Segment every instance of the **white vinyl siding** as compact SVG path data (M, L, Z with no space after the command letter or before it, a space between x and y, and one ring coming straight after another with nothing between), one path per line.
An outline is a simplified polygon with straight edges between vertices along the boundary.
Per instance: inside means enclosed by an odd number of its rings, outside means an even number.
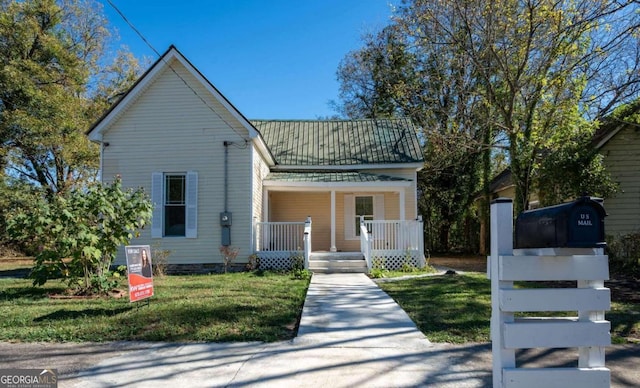
M640 131L627 127L616 134L600 151L604 156L605 164L614 181L620 184L618 192L609 198L605 198L604 205L608 215L605 219L605 234L610 235L617 235L637 232L640 228L640 168Z
M191 214L187 206L187 224L197 226L184 231L191 238L165 238L154 240L151 235L162 237L162 225L157 225L159 207L155 205L151 226L140 230L140 237L131 241L132 245L158 245L158 249L170 250L169 263L177 264L221 263L222 259L217 252L221 242L220 212L224 211L224 141L234 142L239 147L229 147L228 171L229 209L233 214L232 245L241 249L236 262L241 263L249 256L252 220L251 200L252 168L251 147L242 148L249 136L246 129L177 61L171 61L175 70L193 89L188 88L171 70L166 70L158 76L129 108L118 117L105 132L103 141L110 144L103 151L104 180L108 181L119 174L125 188L142 188L149 193L154 204L162 204L162 173L197 171L197 201L191 209L198 211ZM153 172L160 172L160 199L155 198ZM124 262L124 250L118 254L118 263ZM187 201L191 203L188 192Z
M256 147L254 145L252 154L253 162L253 169L252 173L253 185L252 189L253 203L252 209L253 215L253 219L256 221L263 221L263 180L269 173L269 167Z

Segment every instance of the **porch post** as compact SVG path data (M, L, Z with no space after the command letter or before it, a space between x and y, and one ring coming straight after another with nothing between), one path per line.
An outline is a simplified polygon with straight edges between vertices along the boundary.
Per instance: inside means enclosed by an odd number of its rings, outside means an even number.
M336 242L336 195L335 190L332 190L331 193L331 245L330 250L331 252L335 252L337 251Z
M399 205L400 209L399 210L400 220L404 221L406 219L405 210L405 201L406 189L405 191L404 188L399 191Z

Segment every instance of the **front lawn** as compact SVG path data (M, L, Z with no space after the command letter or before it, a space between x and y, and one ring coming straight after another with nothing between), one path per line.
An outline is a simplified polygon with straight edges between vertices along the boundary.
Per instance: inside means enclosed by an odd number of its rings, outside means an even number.
M490 283L485 274L466 274L464 275L443 275L417 278L391 282L382 282L378 285L393 298L408 314L430 341L435 342L463 343L470 342L486 342L490 340L491 292ZM611 310L606 313L606 319L611 322L612 343L638 342L640 338L640 304L632 301L613 300Z
M33 288L30 279L0 278L0 341L107 341L130 340L163 341L275 341L293 338L297 329L296 324L301 313L309 280L294 280L288 275L265 272L261 275L248 273L178 276L168 276L154 279L155 294L147 307L146 302L129 303L127 296L121 299L100 298L96 299L51 299L48 294L63 294L64 286L58 282L48 282L44 288Z

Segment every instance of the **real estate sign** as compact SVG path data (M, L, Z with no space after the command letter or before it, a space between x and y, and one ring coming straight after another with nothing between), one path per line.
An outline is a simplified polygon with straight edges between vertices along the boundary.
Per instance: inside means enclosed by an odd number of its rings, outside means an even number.
M138 301L150 297L154 295L153 286L152 267L150 246L146 245L144 246L125 246L128 273L129 293L130 302Z

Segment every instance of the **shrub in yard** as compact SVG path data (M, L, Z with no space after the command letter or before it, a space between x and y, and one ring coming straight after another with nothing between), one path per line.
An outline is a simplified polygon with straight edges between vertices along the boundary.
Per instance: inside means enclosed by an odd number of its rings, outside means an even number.
M248 262L245 268L249 271L254 271L258 269L260 265L260 259L257 254L251 254L248 258Z
M228 273L228 268L233 262L237 257L239 252L239 248L231 246L220 245L219 250L223 260L223 265L224 273Z
M119 246L128 243L148 221L151 216L152 206L143 189L123 191L120 179L116 178L112 184L94 183L83 189L76 189L50 196L35 196L29 207L20 209L9 219L8 228L11 236L29 246L37 252L31 274L34 285L43 285L50 279L62 277L77 294L105 293L115 286L114 275L109 269L114 260Z
M610 265L612 270L617 272L629 274L635 276L640 276L640 232L639 232L616 236L607 236L607 254L609 255Z
M172 252L172 250L162 249L159 244L152 246L153 251L152 254L153 275L157 277L161 277L166 275L168 264L168 258Z
M295 251L290 253L291 264L292 272L291 270L292 276L296 279L309 279L311 276L311 272L305 268L304 257L303 253L300 251Z
M387 275L385 274L389 271L385 268L385 262L384 258L382 258L374 257L372 261L372 267L369 274L371 278L383 278Z

